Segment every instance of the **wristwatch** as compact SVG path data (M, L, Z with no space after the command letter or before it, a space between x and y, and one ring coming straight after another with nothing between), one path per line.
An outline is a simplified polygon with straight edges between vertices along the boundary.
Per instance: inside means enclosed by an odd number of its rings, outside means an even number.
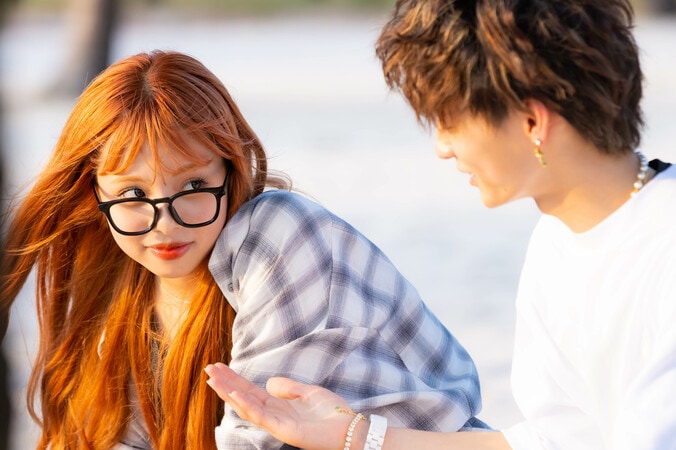
M381 450L382 448L387 427L387 418L373 414L369 416L370 424L364 450Z

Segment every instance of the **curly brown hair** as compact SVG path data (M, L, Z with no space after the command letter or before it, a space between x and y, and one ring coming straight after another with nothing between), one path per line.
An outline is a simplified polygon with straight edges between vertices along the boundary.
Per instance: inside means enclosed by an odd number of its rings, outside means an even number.
M375 47L389 87L401 91L422 123L449 126L457 114L468 111L497 126L511 108L525 109L524 100L531 98L539 100L566 119L582 136L606 153L621 153L638 147L643 120L640 105L643 75L640 67L638 49L632 34L633 10L628 0L398 0L392 17L384 27Z

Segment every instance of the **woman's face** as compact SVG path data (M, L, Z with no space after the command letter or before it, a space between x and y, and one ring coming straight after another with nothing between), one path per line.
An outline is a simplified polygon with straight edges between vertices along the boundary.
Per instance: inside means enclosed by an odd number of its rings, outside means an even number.
M156 199L170 197L180 192L203 188L215 188L223 186L226 175L226 165L224 159L194 141L191 150L205 163L198 165L177 152L160 147L161 165L157 165L147 145L125 172L113 174L97 175L97 192L101 202L120 199L139 198ZM203 260L208 257L226 221L226 196L220 197L220 209L215 221L205 226L190 228L178 224L170 213L167 202L155 205L159 212L155 226L148 232L138 235L125 235L110 227L112 235L119 246L126 254L158 277L190 280L192 275ZM186 222L191 221L190 214L201 214L205 208L194 208L201 200L194 202L189 195L174 203L180 218ZM139 219L138 213L130 204L124 203L126 209L117 210L115 224L133 228ZM147 220L152 220L152 208L144 204ZM217 201L206 194L209 207L215 208ZM159 167L165 167L164 171L157 171Z
M495 207L520 198L531 197L535 194L535 188L541 180L544 172L534 156L534 146L528 135L528 122L524 114L517 112L511 112L498 127L490 127L485 120L467 113L460 115L451 127L443 128L439 127L436 136L435 148L438 157L444 159L455 158L459 172L470 174L470 184L479 188L482 201L487 207Z

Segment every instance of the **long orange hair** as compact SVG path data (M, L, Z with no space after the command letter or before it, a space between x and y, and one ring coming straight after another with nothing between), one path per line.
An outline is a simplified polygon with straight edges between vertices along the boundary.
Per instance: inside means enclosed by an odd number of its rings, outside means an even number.
M29 412L42 428L40 449L104 449L113 447L123 435L130 418L131 380L137 391L139 403L154 449L215 449L214 430L224 407L205 382L202 367L215 361L229 361L231 329L234 313L203 263L199 270L199 281L190 310L180 330L170 344L163 343L153 319L153 274L124 254L115 244L104 216L98 211L91 184L97 170L107 172L124 171L145 144L155 153L163 143L191 158L187 138L195 139L226 159L229 169L227 218L231 217L242 204L262 192L266 186L288 187L285 178L268 176L265 150L221 82L197 60L184 54L159 51L132 56L109 67L85 89L67 121L49 163L15 211L8 229L2 263L3 280L0 295L2 312L6 314L33 267L37 276L36 296L40 335L39 347L28 389Z

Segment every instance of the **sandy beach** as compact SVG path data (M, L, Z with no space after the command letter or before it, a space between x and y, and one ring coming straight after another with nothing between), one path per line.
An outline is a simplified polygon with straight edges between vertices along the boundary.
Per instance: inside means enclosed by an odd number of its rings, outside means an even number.
M514 313L513 308L519 271L538 212L530 201L522 201L490 211L481 205L477 191L468 185L468 177L455 171L455 162L435 159L431 134L419 125L400 97L387 91L372 47L385 17L290 17L260 20L249 19L184 21L172 16L159 15L123 22L116 33L114 59L156 48L180 50L198 57L223 80L271 155L271 168L290 174L297 189L302 190L357 227L383 250L418 289L425 301L472 354L479 369L485 404L480 418L499 429L520 419L509 388ZM10 184L14 191L26 186L45 163L75 99L43 96L67 59L68 25L61 17L29 17L7 23L0 40L1 85L6 99L5 116ZM642 149L648 156L676 162L673 125L676 121L676 21L665 19L640 20L636 31L646 77L644 109L647 123ZM37 430L25 411L25 388L37 336L31 281L13 307L10 328L4 345L13 365L12 384L15 402L14 450L34 448Z

